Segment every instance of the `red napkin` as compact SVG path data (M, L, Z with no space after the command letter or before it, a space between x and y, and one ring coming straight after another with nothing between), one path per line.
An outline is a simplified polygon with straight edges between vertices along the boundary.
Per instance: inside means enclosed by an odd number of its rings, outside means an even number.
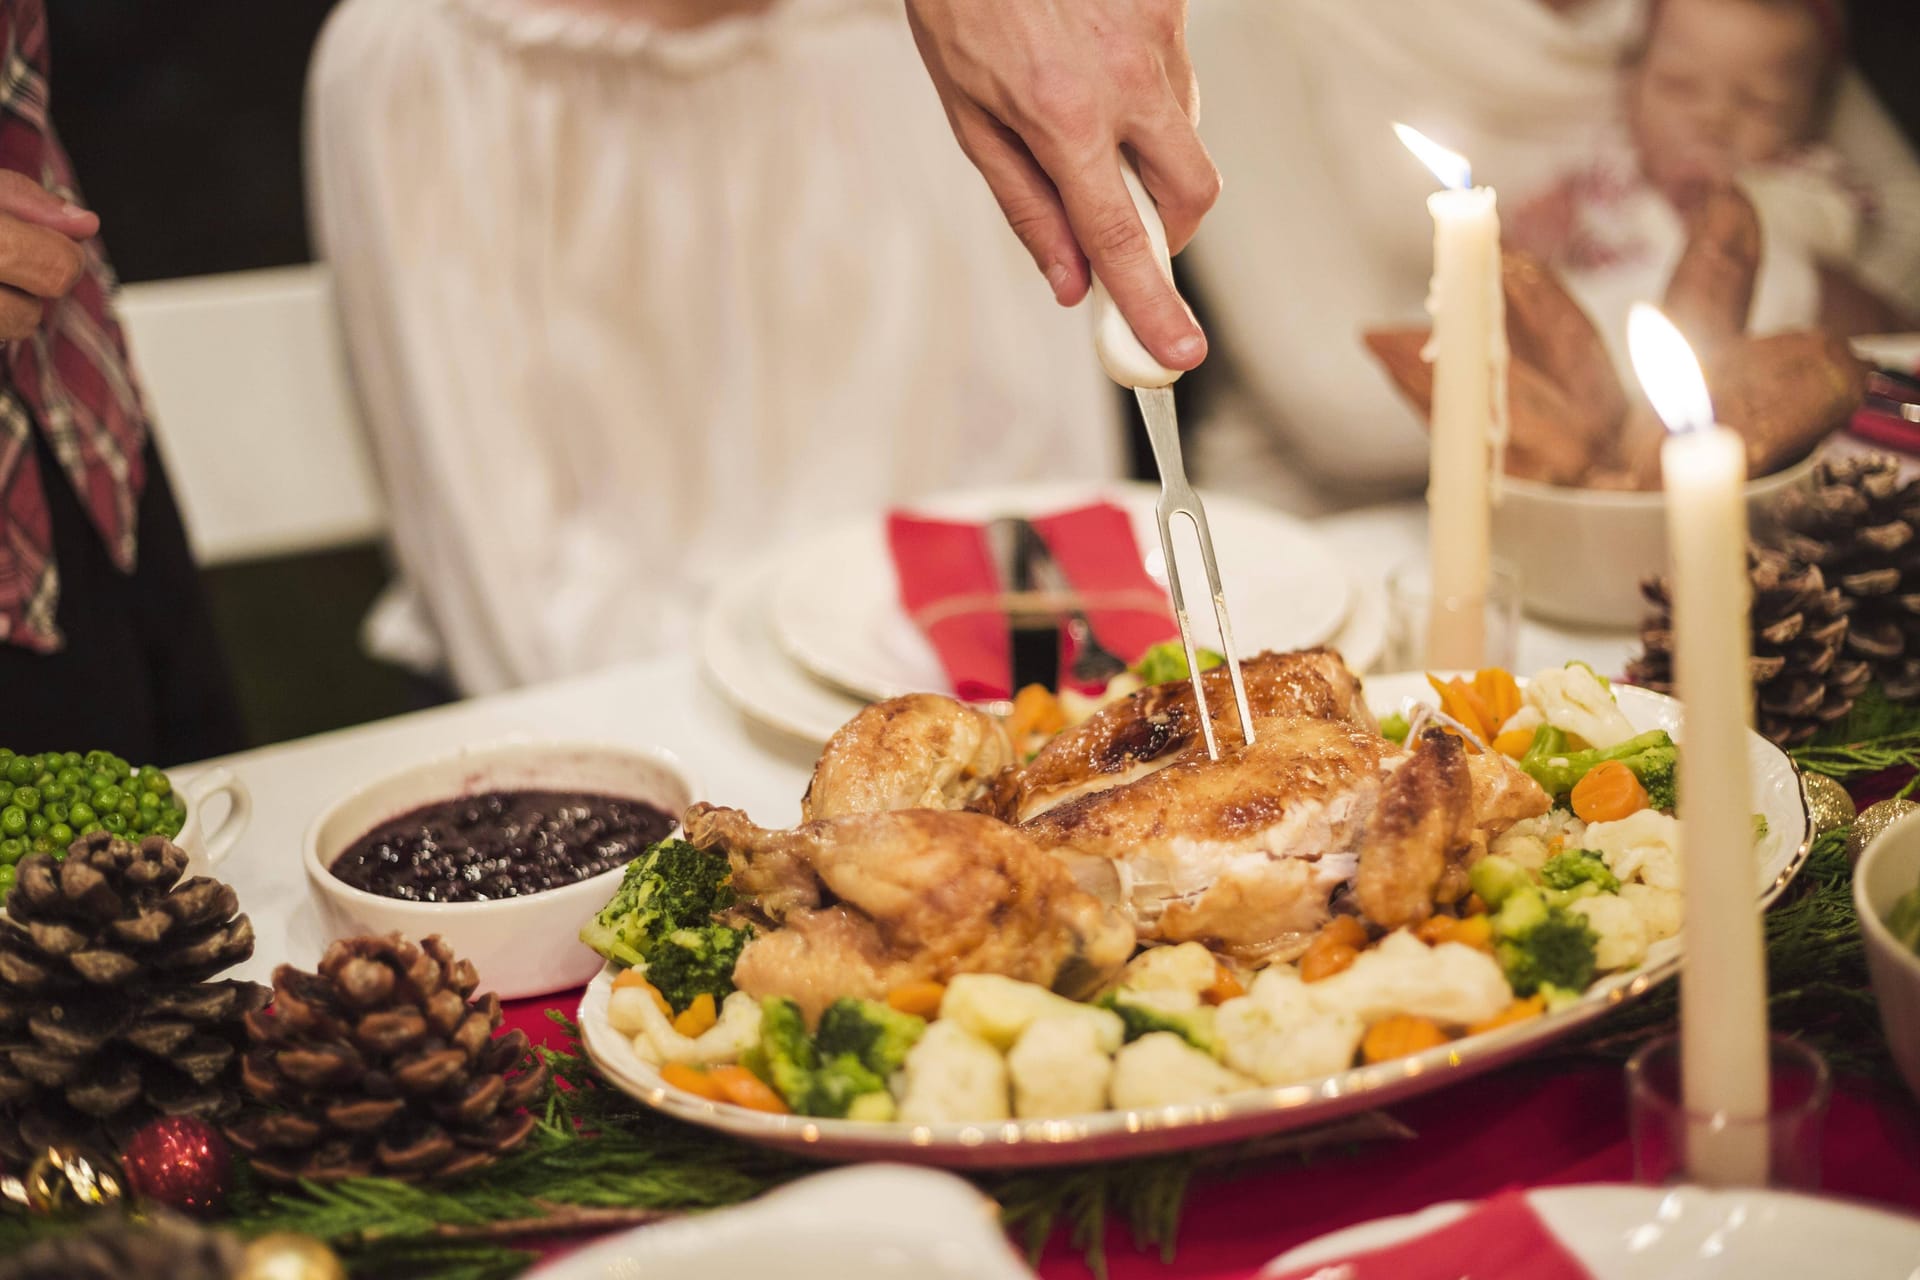
M1484 1201L1459 1220L1409 1241L1342 1259L1283 1273L1262 1272L1261 1280L1591 1280L1591 1275L1541 1223L1521 1192L1512 1191Z
M999 573L990 551L984 525L928 519L897 511L888 516L888 537L903 608L934 647L958 697L968 700L1002 699L1013 694L1009 626ZM1076 594L1099 643L1132 664L1152 645L1178 634L1164 593L1146 572L1127 511L1113 503L1101 502L1031 520ZM1062 662L1059 687L1074 687L1068 675L1076 652L1063 627Z

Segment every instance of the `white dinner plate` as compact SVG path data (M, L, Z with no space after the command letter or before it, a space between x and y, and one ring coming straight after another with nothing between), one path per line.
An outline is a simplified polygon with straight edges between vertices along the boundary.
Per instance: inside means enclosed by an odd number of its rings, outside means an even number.
M918 691L948 691L951 685L932 648L901 609L883 518L866 517L808 539L787 563L806 570L780 575L771 598L771 626L781 647L808 672L836 687L872 700ZM1208 495L1207 516L1240 653L1308 647L1334 639L1350 611L1350 583L1329 546L1305 524L1295 518L1244 500ZM1039 516L1104 499L1127 510L1150 577L1165 584L1165 567L1154 516L1155 486L1133 483L1059 483L961 491L912 503L914 513L945 519L982 521L1005 515ZM1181 559L1199 642L1218 649L1199 556L1182 551ZM1189 534L1184 521L1175 522L1176 543L1186 548Z
M1711 1190L1693 1186L1664 1188L1616 1185L1582 1185L1528 1190L1525 1197L1544 1225L1597 1280L1849 1280L1911 1280L1920 1275L1920 1221L1864 1205L1763 1189ZM1412 1214L1379 1219L1321 1237L1284 1254L1264 1268L1260 1276L1278 1276L1399 1244L1443 1227L1468 1212L1468 1204L1449 1201Z
M1132 1111L1112 1110L1070 1118L975 1124L916 1125L770 1115L709 1101L667 1085L607 1021L614 969L607 967L588 986L578 1012L585 1051L606 1079L647 1104L686 1121L817 1158L836 1160L895 1160L960 1168L1037 1166L1132 1157L1217 1144L1309 1127L1442 1087L1538 1049L1643 993L1678 970L1681 946L1678 937L1655 943L1643 965L1599 979L1579 1000L1559 1011L1414 1055L1297 1083L1252 1089L1204 1103ZM1785 888L1811 851L1811 826L1799 773L1789 757L1757 734L1749 734L1754 809L1767 817L1768 833L1756 850L1756 885L1762 910ZM1619 687L1620 708L1638 730L1679 728L1679 704L1669 697L1637 688ZM1378 714L1398 710L1409 700L1436 701L1423 675L1400 674L1367 681L1367 702Z
M750 719L813 745L821 745L863 706L866 701L812 678L780 648L770 629L767 604L774 586L797 560L790 550L757 560L727 578L711 595L698 627L697 642L703 670L722 696ZM1363 672L1379 659L1386 642L1387 602L1383 586L1375 581L1354 581L1348 619L1332 643L1354 670Z

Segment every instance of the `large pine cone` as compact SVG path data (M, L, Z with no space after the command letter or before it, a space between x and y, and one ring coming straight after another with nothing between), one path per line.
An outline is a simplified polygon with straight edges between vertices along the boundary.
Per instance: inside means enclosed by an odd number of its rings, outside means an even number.
M247 1115L229 1133L257 1171L273 1178L329 1180L374 1174L409 1180L458 1174L486 1164L527 1139L537 1122L525 1108L543 1096L550 1080L545 1063L519 1029L495 1037L503 1016L492 992L475 1001L476 971L435 935L418 946L394 935L337 941L327 949L316 975L283 965L274 972L272 1005L246 1019L252 1044L242 1068L246 1089L268 1111Z
M1820 568L1800 563L1780 551L1749 547L1749 566L1753 595L1750 669L1755 688L1755 725L1764 736L1784 748L1807 742L1825 725L1844 718L1873 676L1867 664L1846 655L1850 604L1839 590L1828 587ZM1642 626L1643 653L1629 663L1627 674L1631 682L1660 692L1673 693L1671 608L1666 580L1655 578L1643 583L1642 590L1653 610Z
M0 1280L130 1280L147 1277L165 1277L169 1280L232 1280L243 1272L244 1246L234 1234L201 1226L164 1212L139 1219L117 1217L96 1222L83 1232L43 1239L0 1262Z
M160 836L149 836L137 846L102 831L76 842L63 862L39 853L23 858L0 925L0 1153L20 1162L56 1143L117 1150L132 1131L158 1115L190 1114L218 1122L238 1109L237 1045L243 1035L242 1016L264 1002L265 990L249 982L207 980L251 955L255 936L230 887L204 876L182 881L187 855Z
M1775 509L1781 547L1797 560L1820 567L1826 577L1852 604L1848 650L1870 664L1891 698L1906 700L1920 696L1920 500L1920 482L1901 482L1898 461L1887 455L1869 455L1818 464L1810 488L1784 492Z

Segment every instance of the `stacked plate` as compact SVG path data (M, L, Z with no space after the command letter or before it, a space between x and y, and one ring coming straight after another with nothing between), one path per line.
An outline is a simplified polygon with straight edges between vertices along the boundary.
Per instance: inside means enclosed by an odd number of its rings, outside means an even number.
M876 513L814 535L746 566L717 588L701 624L699 643L706 672L726 697L753 720L818 744L868 702L915 691L949 692L950 684L934 652L901 609L882 514ZM1353 583L1327 543L1301 521L1251 503L1214 495L1207 499L1209 523L1240 649L1244 653L1327 644L1340 649L1352 666L1363 671L1378 658L1385 636L1385 597L1378 583ZM1127 510L1149 574L1164 584L1166 575L1153 512L1157 489L1146 484L1032 484L945 494L910 504L915 513L945 519L983 521L1002 516L1041 516L1104 499ZM1204 583L1195 549L1181 544L1182 581ZM1211 617L1195 617L1197 642L1211 644Z

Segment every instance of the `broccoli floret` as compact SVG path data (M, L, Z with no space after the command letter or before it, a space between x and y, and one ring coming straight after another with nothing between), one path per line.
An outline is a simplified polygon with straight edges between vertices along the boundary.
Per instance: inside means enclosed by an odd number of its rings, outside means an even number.
M1411 730L1411 726L1407 718L1396 711L1380 719L1380 731L1382 736L1393 742L1404 744Z
M805 1097L796 1110L804 1114L827 1117L846 1117L857 1099L874 1093L887 1094L886 1080L871 1070L855 1055L847 1053L826 1059L821 1068L812 1075Z
M1676 809L1675 775L1677 748L1665 730L1648 731L1609 748L1575 752L1565 752L1565 735L1542 726L1519 766L1556 799L1563 799L1586 773L1601 763L1617 761L1629 767L1648 794L1650 806L1663 812L1672 812ZM1549 734L1558 734L1560 749L1556 750Z
M1540 870L1541 881L1551 890L1572 890L1581 885L1592 885L1601 892L1614 893L1619 889L1619 880L1608 867L1600 855L1590 850L1576 849L1563 852L1549 859Z
M672 839L655 843L628 864L620 886L608 904L580 929L581 940L609 959L630 966L646 963L649 943L678 929L708 925L714 913L732 905L734 895L728 886L729 866L726 857L701 851L684 840Z
M1469 871L1469 887L1491 909L1497 909L1516 891L1534 888L1534 882L1527 870L1506 856L1493 855L1481 858Z
M1494 915L1495 955L1516 995L1525 997L1547 986L1575 993L1582 992L1594 977L1597 936L1583 917L1551 902L1539 888L1514 891Z
M1191 677L1183 646L1180 641L1166 641L1151 646L1142 656L1132 671L1147 685L1185 680ZM1224 662L1224 656L1212 650L1200 648L1195 651L1202 672L1218 666Z
M1122 1019L1124 1042L1129 1043L1156 1032L1168 1032L1178 1036L1194 1048L1218 1057L1223 1052L1214 1030L1214 1009L1204 1006L1190 1011L1178 1012L1160 1008L1134 997L1132 992L1121 989L1105 993L1096 1003L1114 1011Z
M883 1079L900 1070L908 1052L926 1029L926 1020L876 1001L848 998L836 999L822 1014L815 1040L824 1059L850 1055L871 1072Z
M676 1011L683 1010L702 994L710 994L718 1004L735 989L732 974L741 952L752 935L751 929L712 924L675 930L645 949L646 977Z
M890 1093L884 1091L862 1094L854 1099L845 1116L851 1120L876 1123L884 1123L896 1120L898 1113L898 1105Z
M762 1002L762 1015L759 1041L742 1055L741 1063L775 1090L794 1111L802 1111L808 1097L812 1079L819 1066L819 1055L806 1027L804 1016L797 1003L785 997L769 997Z

